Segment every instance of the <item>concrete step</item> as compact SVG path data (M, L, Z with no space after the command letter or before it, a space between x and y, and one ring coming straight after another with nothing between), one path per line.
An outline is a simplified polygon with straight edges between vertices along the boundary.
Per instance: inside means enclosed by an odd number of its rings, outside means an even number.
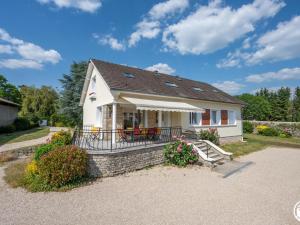
M213 162L218 162L225 159L223 158L225 157L219 156L212 158L213 160Z

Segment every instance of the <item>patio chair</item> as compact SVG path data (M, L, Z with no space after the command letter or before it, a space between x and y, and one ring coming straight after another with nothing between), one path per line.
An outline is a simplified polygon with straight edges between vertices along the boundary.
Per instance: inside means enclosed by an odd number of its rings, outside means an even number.
M93 140L101 139L101 128L96 127L92 127L91 129L90 138Z
M159 140L161 135L161 128L154 128L155 130L155 134L154 138L155 140Z
M155 132L156 134L155 128L148 128L147 137L149 140L153 140L155 137Z
M119 137L119 141L124 142L129 142L129 140L128 140L126 132L125 133L124 129L117 129Z
M133 135L133 137L134 141L139 140L140 140L141 135L140 137L140 135L141 133L139 128L134 128Z

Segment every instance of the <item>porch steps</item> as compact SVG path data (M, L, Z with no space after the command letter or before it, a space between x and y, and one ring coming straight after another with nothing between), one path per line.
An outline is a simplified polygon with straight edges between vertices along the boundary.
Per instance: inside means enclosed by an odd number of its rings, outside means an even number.
M215 145L209 141L205 140L201 140L194 142L193 145L198 152L201 159L207 165L211 167L216 167L217 165L221 165L225 163L226 161L231 159L231 153L226 152Z

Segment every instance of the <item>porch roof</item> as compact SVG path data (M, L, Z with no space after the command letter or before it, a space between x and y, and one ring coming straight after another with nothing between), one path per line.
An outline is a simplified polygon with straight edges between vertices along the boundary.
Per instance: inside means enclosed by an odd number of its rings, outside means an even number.
M188 103L176 101L168 101L160 100L148 99L129 97L122 97L123 99L132 104L136 105L136 108L140 110L162 111L185 112L205 112L205 110L196 106L192 105Z

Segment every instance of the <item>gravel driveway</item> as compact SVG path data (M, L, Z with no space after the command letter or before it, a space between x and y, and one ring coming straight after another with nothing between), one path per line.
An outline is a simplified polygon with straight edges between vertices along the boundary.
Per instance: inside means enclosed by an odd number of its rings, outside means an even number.
M223 225L276 225L299 224L295 219L292 213L294 205L300 200L300 149L278 148L269 148L241 158L240 161L250 161L254 163L240 171L226 178L215 172L211 172L209 168L197 167L181 169L177 168L160 166L150 169L140 171L117 177L102 179L89 186L76 189L66 193L28 193L21 189L11 189L0 179L0 225L6 225L10 224L15 225L67 224L72 225L82 224L99 225L127 224L132 225L153 224L204 225L208 224ZM0 170L0 176L3 177L3 166Z

